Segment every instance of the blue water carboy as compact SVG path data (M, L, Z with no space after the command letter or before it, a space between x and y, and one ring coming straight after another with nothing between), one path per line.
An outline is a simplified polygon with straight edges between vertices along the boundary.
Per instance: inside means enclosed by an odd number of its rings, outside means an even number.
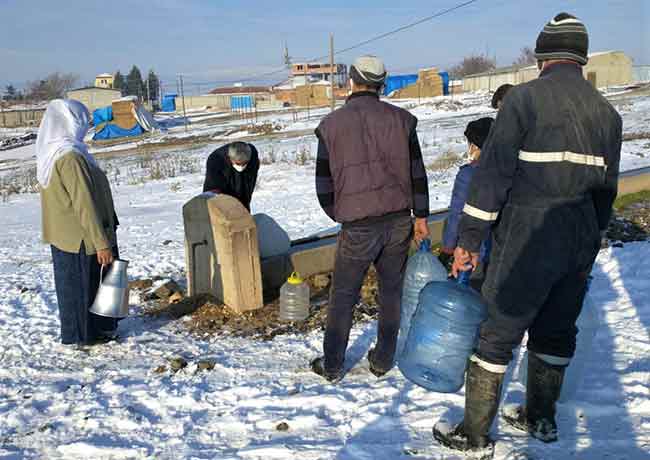
M405 272L402 294L401 305L401 315L396 352L395 356L399 359L404 347L408 333L412 317L417 308L420 292L429 282L436 281L445 281L448 275L447 271L440 261L431 252L431 241L427 239L421 242L419 247L415 254L409 258Z
M593 342L596 335L599 324L598 317L593 300L591 299L587 289L581 312L576 322L578 330L576 338L576 347L574 355L569 365L565 371L559 402L568 402L574 398L578 388L583 380L585 366L590 360L593 348ZM519 381L526 386L527 379L528 351L526 351L516 374ZM586 285L588 290L591 282L591 278Z
M487 316L487 308L481 296L469 286L470 272L461 272L457 281L440 281L428 283L421 292L417 309L413 317L403 353L398 363L399 369L406 378L424 388L441 393L456 393L463 385L467 362L477 343L479 327Z

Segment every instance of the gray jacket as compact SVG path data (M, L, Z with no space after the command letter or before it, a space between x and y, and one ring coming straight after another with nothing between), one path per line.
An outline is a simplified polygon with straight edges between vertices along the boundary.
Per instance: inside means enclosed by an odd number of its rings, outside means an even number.
M316 187L321 206L335 221L345 223L411 210L418 217L425 217L429 215L428 184L416 131L417 119L407 111L379 100L378 95L369 91L352 94L343 107L335 111L323 119L316 131L319 142L316 175Z

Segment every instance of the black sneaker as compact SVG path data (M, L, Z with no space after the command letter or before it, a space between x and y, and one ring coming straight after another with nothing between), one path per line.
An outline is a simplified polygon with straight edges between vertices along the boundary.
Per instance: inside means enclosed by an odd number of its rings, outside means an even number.
M383 376L387 373L388 373L390 369L385 370L379 367L374 364L374 358L375 348L371 348L368 353L367 358L369 365L369 369L372 374L379 378Z
M327 380L332 383L337 383L342 380L343 376L343 371L339 370L334 372L329 372L325 370L324 365L324 357L318 357L310 362L310 366L313 372Z

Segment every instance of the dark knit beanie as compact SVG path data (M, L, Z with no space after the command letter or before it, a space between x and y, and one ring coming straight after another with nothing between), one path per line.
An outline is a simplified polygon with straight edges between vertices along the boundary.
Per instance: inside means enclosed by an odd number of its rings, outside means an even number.
M494 119L490 117L485 117L469 122L464 133L469 142L473 144L482 149L484 143L488 136L493 123Z
M357 58L350 68L350 76L355 83L375 87L383 87L387 74L383 63L378 57L368 55Z
M535 56L538 61L562 59L566 59L574 61L582 65L586 65L588 61L588 49L589 43L587 30L584 24L577 18L567 13L559 13L555 18L545 25L544 29L540 33L537 39L535 51Z

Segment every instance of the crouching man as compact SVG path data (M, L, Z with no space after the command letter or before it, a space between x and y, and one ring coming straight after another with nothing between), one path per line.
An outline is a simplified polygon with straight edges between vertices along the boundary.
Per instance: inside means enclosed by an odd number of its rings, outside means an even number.
M253 193L256 183L260 164L257 150L252 144L241 142L234 142L223 146L211 153L207 160L205 181L203 188L204 192L210 191L231 196L239 200L249 212Z
M576 339L576 321L582 306L588 274L600 248L600 235L607 227L617 189L622 133L621 117L611 105L583 76L582 66L587 63L588 35L582 21L562 12L547 24L537 39L536 54L541 72L538 79L512 88L504 100L472 181L461 221L453 271L466 270L468 264L475 266L481 241L487 228L493 226L492 252L482 293L488 305L488 318L480 327L478 346L468 364L464 421L454 427L438 424L434 428L434 437L445 446L461 450L491 449L493 444L488 435L498 407L504 375L513 353L527 330L529 356L525 405L504 412L505 421L546 443L557 440L555 413L565 370L574 354Z
M417 119L405 110L381 101L378 97L387 75L382 61L373 56L364 56L357 59L350 69L352 93L344 106L327 116L315 131L319 141L316 171L316 187L319 201L324 211L334 220L343 224L339 236L324 341L324 356L311 361L312 370L333 383L343 378L345 354L352 324L353 308L358 302L361 287L370 265L374 263L379 279L379 314L376 346L368 352L369 369L378 377L392 368L400 317L400 302L403 277L410 243L414 232L417 241L429 236L426 220L429 213L429 203L427 179L416 131ZM416 218L413 225L412 212Z

